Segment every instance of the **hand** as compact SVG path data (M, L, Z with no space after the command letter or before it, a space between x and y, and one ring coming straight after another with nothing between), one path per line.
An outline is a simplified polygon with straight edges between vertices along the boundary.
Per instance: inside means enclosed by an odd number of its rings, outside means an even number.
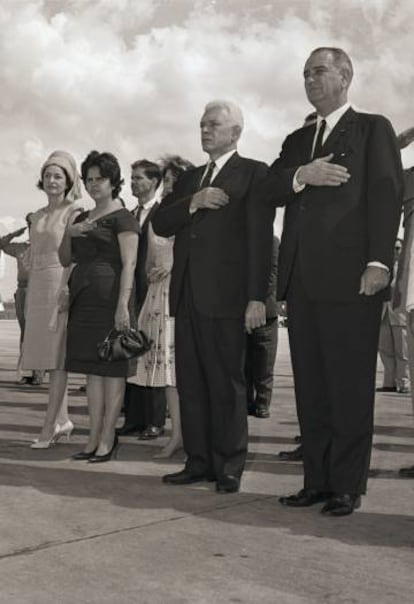
M158 282L161 281L168 276L168 275L171 271L172 270L163 266L159 266L157 267L153 267L149 272L147 276L150 283Z
M260 301L256 301L252 300L254 301L249 301L245 313L245 329L248 334L251 334L253 330L266 324L266 308L264 303Z
M281 301L277 302L277 312L278 316L285 317L287 317L287 306L286 301Z
M383 289L389 284L390 274L385 268L374 266L367 266L361 278L359 294L363 294L369 296L374 295Z
M130 329L130 320L129 313L127 305L118 306L115 313L114 322L115 329L119 331L124 331Z
M72 224L67 227L67 232L70 237L86 237L88 232L96 228L96 223L93 221L88 220L90 219L85 219L84 221Z
M406 147L414 141L414 127L410 127L402 132L397 136L397 139L399 144L399 148L402 149Z
M192 200L190 206L190 210L209 209L219 209L224 206L229 202L229 198L227 194L221 189L216 187L206 187L193 195Z
M69 289L66 287L60 291L58 298L58 313L60 313L65 312L69 310Z
M330 163L334 155L332 153L324 157L318 158L307 164L299 168L296 177L299 185L328 186L337 187L349 181L350 175L346 167L336 164Z

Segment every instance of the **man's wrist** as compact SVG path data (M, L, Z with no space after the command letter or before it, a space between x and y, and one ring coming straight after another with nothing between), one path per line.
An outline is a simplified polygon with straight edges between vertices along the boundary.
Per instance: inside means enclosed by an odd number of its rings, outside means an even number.
M303 166L300 166L296 171L293 177L293 182L292 184L294 192L297 193L301 192L305 187L306 183L301 180L300 175L301 175Z
M198 209L194 200L194 197L192 197L190 203L189 208L189 212L191 215L195 213L197 210Z

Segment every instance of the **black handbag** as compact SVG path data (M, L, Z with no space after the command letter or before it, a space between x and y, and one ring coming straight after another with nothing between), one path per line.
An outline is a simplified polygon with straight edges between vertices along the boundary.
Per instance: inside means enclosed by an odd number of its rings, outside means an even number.
M151 348L152 342L142 330L136 330L132 328L127 330L119 331L114 328L109 333L103 342L98 343L97 348L97 353L100 360L107 362L126 360L143 355Z

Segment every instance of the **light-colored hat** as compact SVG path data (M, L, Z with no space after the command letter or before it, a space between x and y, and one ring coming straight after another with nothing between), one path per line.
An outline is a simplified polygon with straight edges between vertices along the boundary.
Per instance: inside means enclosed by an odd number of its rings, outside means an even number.
M65 151L55 150L48 158L41 168L41 175L43 176L44 171L48 166L55 165L65 170L73 184L71 188L67 193L65 199L70 202L73 202L81 197L81 183L75 160L72 155Z

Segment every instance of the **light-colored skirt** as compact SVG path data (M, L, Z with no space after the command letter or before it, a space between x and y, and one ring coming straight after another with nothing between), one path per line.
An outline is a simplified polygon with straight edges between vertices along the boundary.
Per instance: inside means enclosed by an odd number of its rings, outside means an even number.
M22 351L22 368L26 370L45 370L64 369L66 345L67 312L57 313L57 304L63 270L63 266L52 266L47 268L37 269L32 269L29 280L26 298L25 321L25 328Z
M144 331L153 342L150 350L144 355L138 358L137 371L135 375L128 379L128 382L141 386L154 387L176 386L175 359L174 318L169 316L169 301L168 297L170 280L170 274L162 281L150 284L147 293L146 298L138 318L138 328Z

